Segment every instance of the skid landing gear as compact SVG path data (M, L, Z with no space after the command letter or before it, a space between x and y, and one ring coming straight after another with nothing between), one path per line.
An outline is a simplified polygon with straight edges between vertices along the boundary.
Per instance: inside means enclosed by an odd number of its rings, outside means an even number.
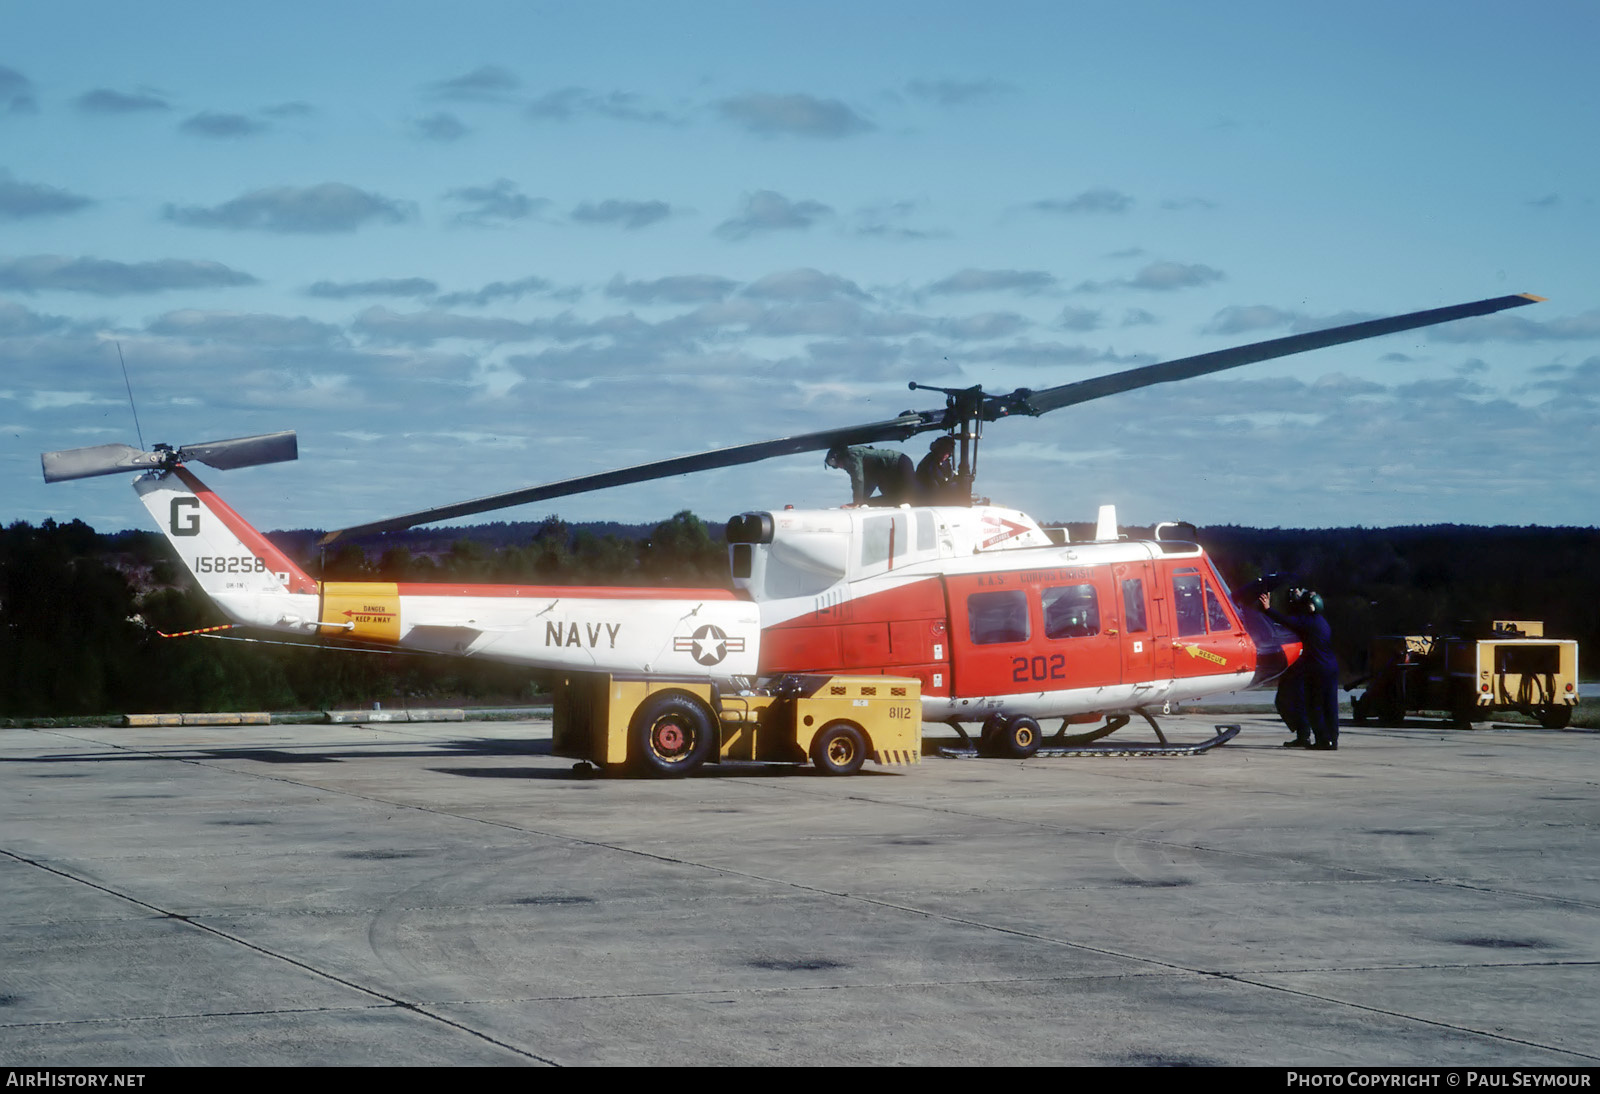
M969 758L977 756L999 756L1009 758L1025 758L1032 755L1054 757L1099 756L1181 756L1198 755L1232 739L1242 730L1239 724L1217 725L1215 737L1195 744L1176 744L1169 742L1155 718L1143 707L1135 711L1149 724L1157 739L1156 744L1098 745L1094 743L1126 726L1132 718L1129 714L1121 713L1109 716L1105 724L1087 732L1068 735L1066 719L1055 735L1041 741L1037 721L1025 716L992 715L985 723L979 739L976 743L959 722L949 722L961 738L961 745L940 747L936 753L947 758ZM1028 751L1019 751L1018 741Z

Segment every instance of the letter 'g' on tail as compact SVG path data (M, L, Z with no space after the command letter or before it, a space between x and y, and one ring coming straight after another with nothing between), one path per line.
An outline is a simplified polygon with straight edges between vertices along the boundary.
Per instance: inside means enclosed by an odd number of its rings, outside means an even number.
M204 592L235 622L274 627L298 627L316 619L317 583L182 465L167 471L150 473L137 479L133 486L158 526Z

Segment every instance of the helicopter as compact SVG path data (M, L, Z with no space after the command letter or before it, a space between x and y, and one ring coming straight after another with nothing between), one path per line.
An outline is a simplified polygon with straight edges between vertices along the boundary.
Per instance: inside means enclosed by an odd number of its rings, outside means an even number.
M950 723L970 743L967 725L982 726L975 749L989 755L1029 757L1044 743L1040 719L1062 718L1057 742L1087 743L1142 715L1167 748L1152 708L1272 683L1300 654L1298 638L1254 606L1239 604L1189 526L1163 523L1148 541L1120 536L1113 507L1102 505L1093 540L1075 542L1050 534L1027 513L973 498L981 427L1000 418L1039 415L1107 396L1281 357L1524 306L1543 298L1516 294L1337 326L1135 368L1045 389L989 394L978 388L909 387L942 393L944 406L879 421L702 452L443 505L328 533L322 544L616 486L786 456L942 433L954 449L949 486L937 503L748 511L732 517L726 531L733 588L670 589L317 581L195 477L191 462L226 469L296 459L293 431L145 451L119 443L42 454L46 482L137 471L136 493L204 592L234 624L328 640L503 661L572 676L599 674L711 684L709 695L751 693L830 673L907 678L919 683L922 721ZM686 774L707 757L704 737L717 718L704 699L690 694L661 734L645 726L655 774ZM1066 727L1105 718L1103 727L1068 739Z

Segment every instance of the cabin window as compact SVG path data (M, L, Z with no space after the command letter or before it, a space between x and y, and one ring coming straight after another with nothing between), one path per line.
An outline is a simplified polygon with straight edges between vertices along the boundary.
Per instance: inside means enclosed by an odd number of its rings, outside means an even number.
M1209 629L1213 632L1230 632L1234 629L1233 624L1214 589L1208 584L1205 591Z
M1018 590L974 593L967 597L970 640L979 645L1028 641L1030 633L1027 595Z
M736 579L747 579L751 577L753 570L753 549L749 543L738 543L733 546L731 562L732 576Z
M1206 614L1203 583L1197 571L1190 570L1173 574L1174 610L1179 636L1202 635L1206 634Z
M1094 587L1088 583L1044 589L1042 597L1045 631L1049 639L1093 636L1099 633L1098 603Z
M1123 579L1122 590L1125 627L1131 633L1144 632L1148 630L1142 579Z
M887 563L893 557L900 558L906 553L908 545L906 523L902 513L889 516L875 516L866 518L862 524L862 534L860 563L864 568Z

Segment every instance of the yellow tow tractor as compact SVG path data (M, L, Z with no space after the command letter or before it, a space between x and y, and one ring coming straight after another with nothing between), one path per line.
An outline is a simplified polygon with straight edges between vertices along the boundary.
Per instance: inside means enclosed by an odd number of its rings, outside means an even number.
M554 755L585 760L613 773L628 770L664 778L685 776L706 762L737 761L804 763L809 759L822 774L854 775L869 758L883 766L920 763L921 743L920 682L906 677L787 674L751 687L728 686L706 681L580 673L566 676L555 689Z
M1578 699L1578 645L1576 640L1545 638L1542 621L1494 620L1486 628L1463 623L1460 635L1383 636L1372 639L1369 664L1374 669L1366 692L1352 701L1352 714L1358 723L1374 717L1382 724L1399 725L1410 711L1434 710L1445 712L1460 726L1488 719L1495 710L1515 710L1534 718L1545 728L1566 728Z

